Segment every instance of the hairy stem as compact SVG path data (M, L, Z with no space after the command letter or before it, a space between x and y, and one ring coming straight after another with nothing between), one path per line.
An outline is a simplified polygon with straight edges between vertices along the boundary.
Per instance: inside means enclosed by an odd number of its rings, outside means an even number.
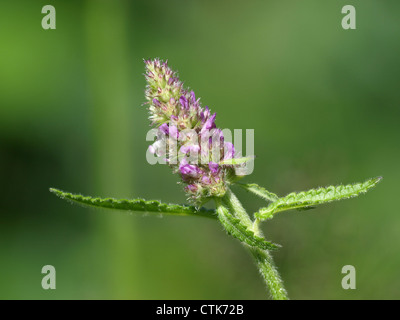
M278 272L274 263L271 255L268 250L262 250L258 248L249 247L250 251L255 259L260 272L274 300L289 300L281 278Z
M225 195L222 199L223 203L230 209L233 215L241 220L241 222L249 228L252 229L252 222L246 211L234 193L228 188L228 189Z
M283 283L273 261L272 257L269 251L245 245L249 250L255 259L260 272L270 292L273 299L278 300L286 300L288 299L286 291L283 286ZM229 188L228 191L222 200L224 204L228 206L232 213L237 218L239 218L244 225L255 233L255 235L262 237L262 233L259 229L257 223L254 224L238 199ZM217 206L221 205L217 200Z

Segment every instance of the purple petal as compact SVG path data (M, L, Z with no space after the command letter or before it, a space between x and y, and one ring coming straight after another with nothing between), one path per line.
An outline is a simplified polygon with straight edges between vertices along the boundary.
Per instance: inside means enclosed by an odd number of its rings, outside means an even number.
M169 131L169 129L168 124L165 123L163 124L159 127L159 129L163 134L167 135Z
M188 102L185 96L183 95L182 95L179 100L179 101L184 109L188 109Z
M192 103L193 102L195 102L196 98L195 100L195 95L194 91L191 91L190 94Z
M210 139L210 143L220 144L218 143L223 142L224 139L222 130L218 128L214 129L212 129Z
M234 158L235 150L235 149L233 144L229 142L225 142L224 145L224 160L230 159Z
M207 184L205 185L211 184L211 181L209 177L207 176L203 176L201 180L203 184Z
M212 173L213 174L214 174L218 173L218 169L219 165L216 163L211 161L209 164L209 168Z
M207 131L216 127L215 123L216 113L214 113L211 117L210 116L204 124L200 132L201 134Z
M194 153L198 153L200 150L200 146L198 145L185 145L180 148L180 152L181 152L185 154L189 153L189 152L193 154Z
M177 127L173 125L172 124L169 128L169 133L170 137L171 137L177 140L179 136L179 133Z
M182 159L180 163L179 168L183 167L184 166L188 165L188 163L186 157Z
M149 146L149 151L153 154L155 154L160 157L161 156L165 155L166 151L166 147L165 143L161 140L156 140L153 144Z
M200 118L203 123L206 121L206 118L207 120L210 114L210 111L207 105L204 110L200 113Z
M162 106L161 105L160 101L158 99L154 98L153 100L153 104L158 107Z
M191 177L196 178L198 178L202 172L202 170L198 167L194 165L188 164L186 158L183 158L180 164L179 169L184 179L185 178Z
M195 193L198 189L198 188L195 184L191 184L185 187L186 191L193 193Z
M200 173L200 169L197 166L193 165L187 165L180 167L180 170L181 174L193 177L198 177Z

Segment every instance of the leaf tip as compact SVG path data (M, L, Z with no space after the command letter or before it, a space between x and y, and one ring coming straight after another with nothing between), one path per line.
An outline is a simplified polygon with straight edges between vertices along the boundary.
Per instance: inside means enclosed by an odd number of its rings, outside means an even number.
M59 190L55 188L49 188L49 191L54 194L56 194L56 195L60 193L60 190Z
M378 183L380 183L383 178L382 176L377 176L379 177L373 178L367 181L368 183L369 181L370 186L369 188L375 187Z
M56 196L62 199L65 199L65 193L62 191L58 189L54 188L48 188L50 189L48 190Z

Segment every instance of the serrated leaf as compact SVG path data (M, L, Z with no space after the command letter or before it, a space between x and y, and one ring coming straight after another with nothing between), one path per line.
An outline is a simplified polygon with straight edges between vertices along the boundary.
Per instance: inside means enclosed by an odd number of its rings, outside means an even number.
M250 157L234 158L228 159L220 161L219 164L220 165L236 165L248 162L249 161L254 160L254 156L248 156Z
M272 202L276 201L279 197L275 194L258 185L253 183L251 184L243 184L239 183L237 184L246 190L249 191L262 198L265 200Z
M113 209L134 212L144 212L162 214L186 216L201 216L216 219L217 217L214 210L203 208L198 209L194 206L162 203L162 202L155 200L133 199L132 200L108 198L98 198L65 192L57 189L51 188L50 191L59 197L66 200L86 206L90 206L100 208Z
M218 205L217 212L218 218L224 227L227 232L232 236L245 243L253 247L259 248L263 250L273 250L278 248L278 245L269 242L262 238L255 235L253 231L249 230L246 226L242 224L238 218L236 218L230 214L227 208L222 205Z
M292 193L284 197L280 198L276 201L270 204L268 207L260 209L255 215L258 219L264 220L270 218L274 214L278 212L294 209L299 209L311 207L317 205L354 197L366 192L377 184L382 178L378 176L378 178L368 180L362 183L358 183L346 185L332 186L324 188L312 189L306 192Z

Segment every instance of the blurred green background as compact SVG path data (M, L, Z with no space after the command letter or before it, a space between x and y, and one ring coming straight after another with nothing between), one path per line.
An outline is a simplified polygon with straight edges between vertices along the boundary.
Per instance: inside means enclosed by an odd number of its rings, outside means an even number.
M282 213L263 227L267 238L284 245L274 256L291 299L400 299L400 215L396 205L399 188L400 52L400 1L330 1L175 1L10 1L2 0L0 14L0 299L264 299L268 296L251 258L238 242L227 236L216 222L201 218L166 217L162 218L90 209L70 205L49 193L49 186L81 194L127 198L142 197L170 202L185 203L185 197L167 166L150 166L146 161L145 153L149 143L144 140L149 124L143 103L145 86L143 58L165 58L201 99L202 103L218 113L217 125L223 128L255 130L255 170L245 181L255 182L280 195L324 185L355 182L382 175L384 182L365 196L321 207L312 211ZM356 6L358 29L345 31L341 27L341 8L348 3ZM41 268L48 264L55 266L57 273L57 290L43 290ZM341 268L349 264L355 266L357 273L357 290L343 290ZM41 8L50 3L56 8L57 30L43 30ZM239 189L237 193L249 210L255 211L264 203Z

